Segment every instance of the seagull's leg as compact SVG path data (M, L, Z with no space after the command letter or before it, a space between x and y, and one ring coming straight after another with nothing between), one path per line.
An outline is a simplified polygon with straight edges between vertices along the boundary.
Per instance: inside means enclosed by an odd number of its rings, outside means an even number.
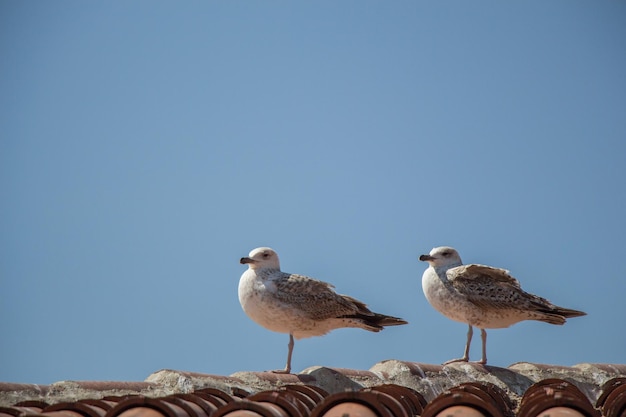
M473 329L471 325L468 325L468 327L467 340L462 359L462 361L468 361L469 359L469 354L471 342L473 335Z
M292 334L290 332L290 338L288 346L288 354L287 361L285 369L285 373L290 373L291 371L291 364L292 354L294 346L294 339Z
M288 347L288 353L286 367L282 370L277 370L273 371L274 373L285 374L290 374L291 370L291 361L294 344L294 339L292 334L290 333L289 338L290 336Z
M487 363L486 347L487 335L486 330L481 328L482 351L482 359L477 363L483 364L483 365Z
M473 334L473 329L471 325L468 325L467 341L466 344L464 352L463 357L461 358L450 360L444 363L444 365L457 362L468 362L469 360L469 354L471 342Z

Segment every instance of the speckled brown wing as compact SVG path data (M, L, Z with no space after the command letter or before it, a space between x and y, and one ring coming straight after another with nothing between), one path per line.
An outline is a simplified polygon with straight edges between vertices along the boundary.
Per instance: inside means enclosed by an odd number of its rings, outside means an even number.
M274 281L277 289L275 297L285 304L292 305L296 307L310 318L314 320L323 320L331 318L336 318L353 314L359 310L350 297L345 297L336 293L331 284L298 274L284 274L283 279Z
M482 265L472 264L451 269L447 273L452 285L456 290L465 295L470 302L482 308L515 310L538 313L542 315L532 319L559 325L564 324L567 318L587 315L584 312L565 308L554 305L548 299L523 291L518 281L510 275L509 271Z
M507 270L476 264L464 265L448 270L447 275L453 288L457 291L465 296L467 300L480 307L491 308L499 308L506 309L515 308L521 304L525 304L529 301L527 298L528 294L521 289L519 283L515 278L511 276Z

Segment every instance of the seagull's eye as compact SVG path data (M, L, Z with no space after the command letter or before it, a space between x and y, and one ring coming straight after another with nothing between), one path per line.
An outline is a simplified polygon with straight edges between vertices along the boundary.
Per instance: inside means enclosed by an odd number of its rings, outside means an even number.
M270 254L266 253L264 255L263 253L263 258L266 259L268 259L270 256Z
M442 255L445 257L449 257L451 254L452 253L448 251L444 251L443 253L442 251Z

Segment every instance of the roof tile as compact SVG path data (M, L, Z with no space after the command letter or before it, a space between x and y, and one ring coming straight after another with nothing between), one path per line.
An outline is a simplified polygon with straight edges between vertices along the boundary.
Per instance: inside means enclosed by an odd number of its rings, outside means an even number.
M332 394L327 397L316 407L313 410L310 417L341 417L346 415L353 416L353 415L367 417L375 416L382 417L411 417L410 410L392 396L383 392L371 390L362 390L360 391L345 391Z
M606 382L602 388L602 393L598 399L596 407L602 410L602 414L608 417L623 417L626 413L626 378L615 378Z
M600 412L594 408L588 397L584 394L573 384L561 379L551 378L537 382L527 390L523 397L519 408L518 417L534 417L543 414L550 414L545 411L547 410L564 407L578 412L587 417L600 417ZM565 412L559 409L559 413Z
M161 370L138 382L94 381L63 381L47 385L0 383L0 417L224 417L341 417L348 413L351 417L440 417L448 415L475 417L534 417L549 414L553 417L563 415L593 417L624 417L626 413L626 364L581 364L570 367L528 363L518 363L505 368L465 363L458 363L446 366L389 360L375 364L370 370L317 367L308 368L298 374L279 374L268 372L239 372L230 376L224 376L172 370Z

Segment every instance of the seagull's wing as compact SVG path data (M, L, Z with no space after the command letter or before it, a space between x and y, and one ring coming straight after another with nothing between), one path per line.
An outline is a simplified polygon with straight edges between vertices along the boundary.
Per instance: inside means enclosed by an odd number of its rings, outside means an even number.
M531 311L542 314L542 317L533 317L533 319L560 325L564 323L566 318L587 315L584 312L565 308L554 305L549 300L522 290L518 281L510 275L509 271L482 265L473 264L464 265L448 270L447 274L452 286L460 293L464 294L468 300L477 306L495 309L509 309Z
M447 276L454 289L465 296L472 303L480 307L498 308L507 309L514 305L518 304L529 295L522 290L518 281L506 270L483 265L474 264L470 264L448 269Z
M305 276L296 274L284 274L281 279L275 281L276 289L274 296L283 303L292 306L300 311L313 320L323 320L331 318L337 318L359 312L365 305L350 297L340 295L335 292L331 284Z

